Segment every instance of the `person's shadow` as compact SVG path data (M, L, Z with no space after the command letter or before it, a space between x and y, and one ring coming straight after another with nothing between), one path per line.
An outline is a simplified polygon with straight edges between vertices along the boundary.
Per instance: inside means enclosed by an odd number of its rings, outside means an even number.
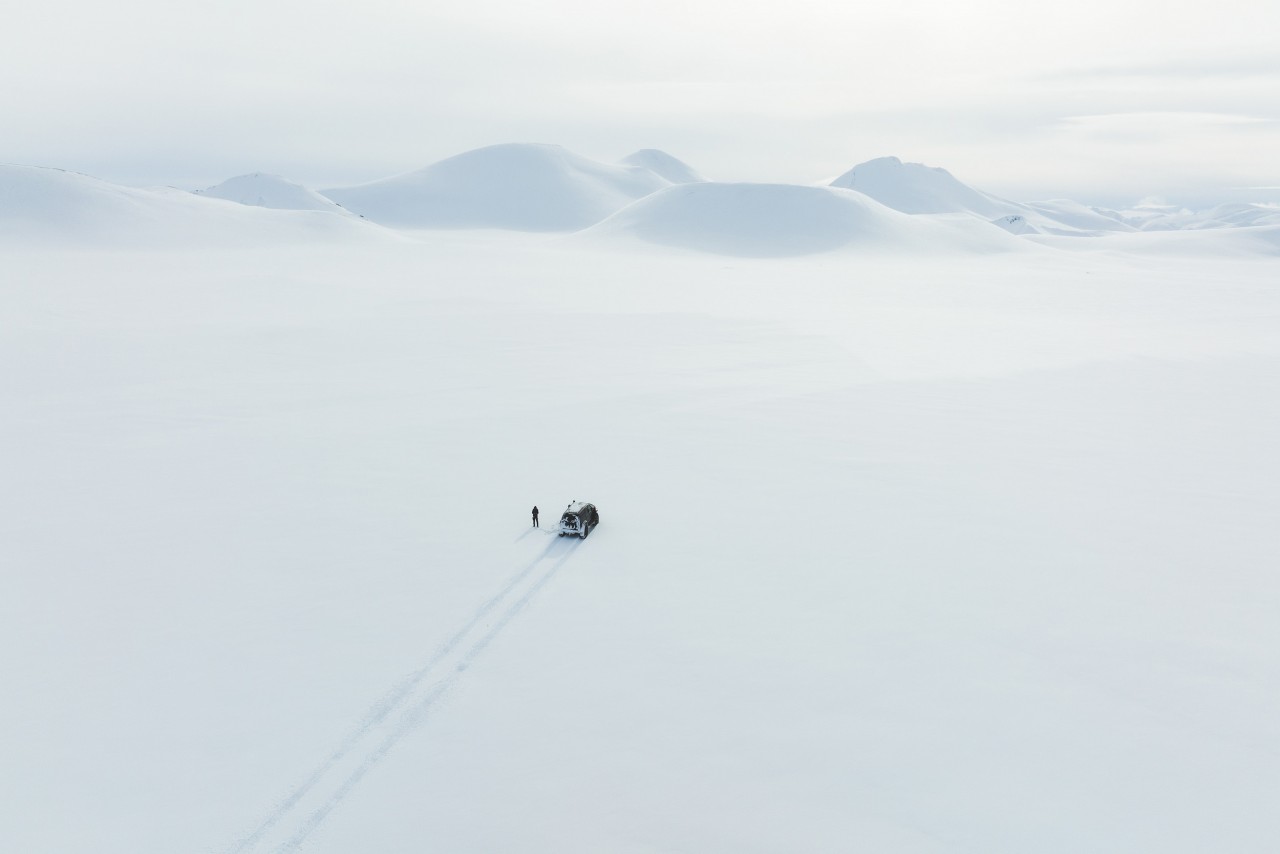
M518 542L533 533L541 533L548 534L553 532L549 529L545 530L539 527L533 527L531 526L522 534L515 538L514 542Z

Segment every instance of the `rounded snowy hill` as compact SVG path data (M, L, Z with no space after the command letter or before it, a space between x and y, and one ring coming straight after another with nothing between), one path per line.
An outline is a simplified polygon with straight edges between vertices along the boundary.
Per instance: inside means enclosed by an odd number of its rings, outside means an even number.
M489 228L529 231L569 231L584 228L600 221L635 200L669 185L668 181L646 167L603 164L575 154L560 146L536 144L504 144L473 150L436 163L421 170L357 186L322 191L325 196L374 221L395 227L460 229Z
M657 149L641 149L620 160L621 165L648 169L673 184L706 182L705 178L690 166L672 155Z
M807 255L850 247L865 249L926 249L974 251L1002 251L1021 245L1017 239L980 221L907 216L858 193L833 188L782 184L730 183L707 182L669 187L636 202L584 233L592 239L635 238L648 243L739 257L778 257Z
M260 245L281 242L345 239L401 239L392 232L353 217L318 211L273 210L241 205L172 188L142 189L122 186L82 174L51 168L0 164L0 240L27 240L79 244L141 246L220 244Z
M1099 235L1108 233L1133 231L1134 227L1115 214L1070 200L1057 199L1028 202L1021 206L1026 212L1027 217L1037 223L1043 232L1069 235Z
M948 170L917 163L905 163L896 157L883 157L860 164L833 181L830 186L853 190L866 195L893 209L909 214L947 214L966 213L990 222L1007 231L1024 234L1044 233L1081 236L1133 230L1131 226L1116 217L1078 203L1063 200L1022 204L1010 201L974 188L958 180Z
M213 187L194 192L198 195L232 201L243 205L288 210L313 210L350 215L345 209L335 202L315 191L277 175L262 173L252 173L231 178Z
M896 157L882 157L858 165L831 182L830 186L854 190L869 196L890 208L910 214L969 212L990 219L1018 213L1019 205L988 195L961 182L945 169L917 163L905 163Z

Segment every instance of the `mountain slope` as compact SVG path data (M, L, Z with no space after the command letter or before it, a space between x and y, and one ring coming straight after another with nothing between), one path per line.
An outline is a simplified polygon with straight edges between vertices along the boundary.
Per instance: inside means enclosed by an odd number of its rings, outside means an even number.
M629 237L656 244L740 257L781 257L813 254L853 246L865 249L926 248L998 251L1018 245L1016 241L982 223L907 216L854 192L833 188L795 185L709 182L670 187L638 201L587 232L594 237Z
M854 190L869 196L891 208L909 214L967 213L996 224L1001 228L1019 233L1040 233L1082 235L1134 230L1131 226L1094 208L1068 201L1018 203L978 190L958 180L947 170L918 163L905 163L896 157L882 157L858 165L831 182L831 186ZM1020 216L1023 221L1007 219Z
M470 151L438 162L420 170L361 185L323 190L323 195L372 220L397 227L458 229L490 228L526 231L570 231L593 225L636 199L669 185L668 181L644 167L606 165L575 154L559 146L534 144L504 144Z
M671 183L676 184L704 182L708 180L687 164L667 153L656 149L641 149L620 160L621 165L648 169Z
M194 192L198 195L232 201L243 205L288 210L316 210L347 215L351 215L337 203L315 191L276 175L261 173L252 173L231 178L213 187Z
M320 211L273 210L241 205L172 188L143 189L121 186L83 174L50 168L0 164L0 239L9 240L133 246L220 244L260 245L265 243L347 239L398 239L391 233L353 217Z
M945 169L914 163L905 163L896 157L883 157L857 165L831 182L830 186L854 190L869 196L889 207L910 214L969 212L989 219L1020 212L1019 205L981 192L959 181Z

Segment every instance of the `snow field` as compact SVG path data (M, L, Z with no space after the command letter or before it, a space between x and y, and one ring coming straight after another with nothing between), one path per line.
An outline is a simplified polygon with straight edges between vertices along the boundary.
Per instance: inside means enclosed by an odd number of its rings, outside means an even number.
M1269 851L1275 837L1280 693L1276 419L1280 388L1273 261L1262 255L1162 257L1041 251L742 259L711 255L597 251L582 241L450 232L389 244L113 252L7 249L0 361L1 427L0 564L16 568L0 601L0 658L13 698L0 709L5 748L3 848L76 852L265 851L779 851L869 848L899 852ZM526 527L535 502L548 526L571 498L596 502L603 522L586 542L565 542Z

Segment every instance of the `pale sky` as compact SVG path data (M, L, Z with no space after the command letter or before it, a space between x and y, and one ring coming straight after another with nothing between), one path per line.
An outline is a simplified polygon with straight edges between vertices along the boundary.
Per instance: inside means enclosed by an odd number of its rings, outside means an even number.
M0 161L67 168L124 183L202 187L241 173L267 170L320 189L408 171L471 148L502 142L555 142L590 157L612 162L639 148L662 148L714 179L818 182L874 157L890 155L943 167L973 186L1020 200L1059 197L1116 205L1153 195L1193 204L1239 197L1247 187L1280 187L1280 1L1230 0L1195 5L1153 0L1078 0L1068 3L902 0L871 5L803 0L787 2L669 2L394 2L124 0L117 3L46 0L4 10L0 39Z

